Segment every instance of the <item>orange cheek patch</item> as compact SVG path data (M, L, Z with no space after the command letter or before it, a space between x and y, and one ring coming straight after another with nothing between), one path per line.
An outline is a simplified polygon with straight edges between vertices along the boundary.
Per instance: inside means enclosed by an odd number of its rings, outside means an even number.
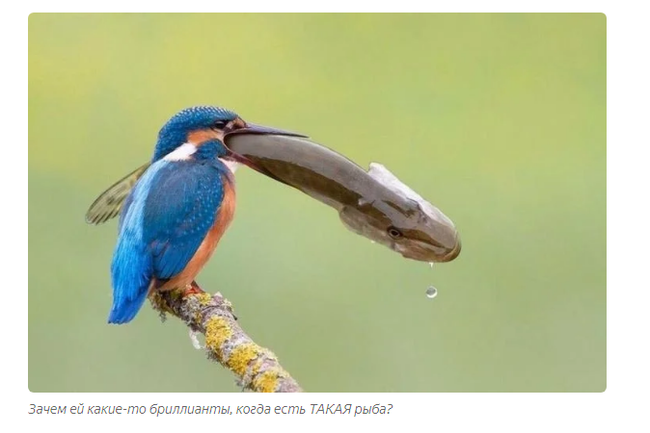
M216 139L217 139L223 142L223 132L217 131L210 129L204 129L202 130L196 130L189 133L187 137L187 141L196 145L200 145L202 143Z

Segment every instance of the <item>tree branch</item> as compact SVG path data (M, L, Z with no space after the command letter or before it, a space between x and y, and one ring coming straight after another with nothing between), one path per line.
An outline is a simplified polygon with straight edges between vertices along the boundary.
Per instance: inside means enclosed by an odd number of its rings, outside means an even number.
M258 345L242 330L233 311L231 303L219 293L212 295L203 291L194 281L191 286L181 290L163 291L153 291L149 296L152 306L164 316L167 312L181 319L193 331L205 334L206 349L209 359L216 361L236 375L239 385L257 392L298 392L302 391L299 385L279 363L277 357L269 350Z

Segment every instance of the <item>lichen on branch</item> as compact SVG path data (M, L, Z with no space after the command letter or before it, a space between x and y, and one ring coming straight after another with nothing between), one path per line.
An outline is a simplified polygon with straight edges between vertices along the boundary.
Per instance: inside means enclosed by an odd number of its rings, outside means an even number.
M298 392L302 391L299 385L281 365L273 352L256 344L243 330L233 312L232 304L219 293L212 295L201 290L195 282L188 288L169 291L154 291L148 296L154 308L164 314L171 314L184 321L191 331L205 334L205 348L208 358L218 362L237 376L238 383L244 388L259 392Z

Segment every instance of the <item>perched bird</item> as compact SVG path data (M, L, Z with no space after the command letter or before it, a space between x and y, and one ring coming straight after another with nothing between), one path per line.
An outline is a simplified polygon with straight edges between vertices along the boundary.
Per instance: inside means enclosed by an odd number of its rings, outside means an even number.
M160 131L151 163L142 167L116 184L103 195L106 205L125 199L121 208L118 238L111 265L111 276L113 291L113 304L107 322L119 324L131 321L141 308L150 290L168 290L185 287L192 282L213 253L220 239L232 220L235 209L235 186L233 172L237 162L246 162L223 145L226 135L243 133L258 134L299 135L293 133L246 123L232 111L216 107L202 106L185 109L173 116ZM135 184L134 189L127 188L123 197L108 192L124 191L120 184Z

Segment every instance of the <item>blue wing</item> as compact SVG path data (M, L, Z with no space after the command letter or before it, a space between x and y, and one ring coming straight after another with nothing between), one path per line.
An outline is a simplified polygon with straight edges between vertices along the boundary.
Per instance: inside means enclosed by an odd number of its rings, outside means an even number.
M169 279L181 272L193 256L215 221L217 211L223 199L224 188L220 170L208 164L185 162L170 163L170 165L185 166L166 169L149 196L144 211L144 237L149 244L152 255L154 276L159 279Z
M172 161L161 160L150 166L126 200L120 219L119 237L113 257L111 269L114 295L113 305L109 317L109 323L125 323L133 319L144 302L152 279L169 279L181 272L192 258L215 221L216 214L224 196L224 190L221 170L212 162Z

